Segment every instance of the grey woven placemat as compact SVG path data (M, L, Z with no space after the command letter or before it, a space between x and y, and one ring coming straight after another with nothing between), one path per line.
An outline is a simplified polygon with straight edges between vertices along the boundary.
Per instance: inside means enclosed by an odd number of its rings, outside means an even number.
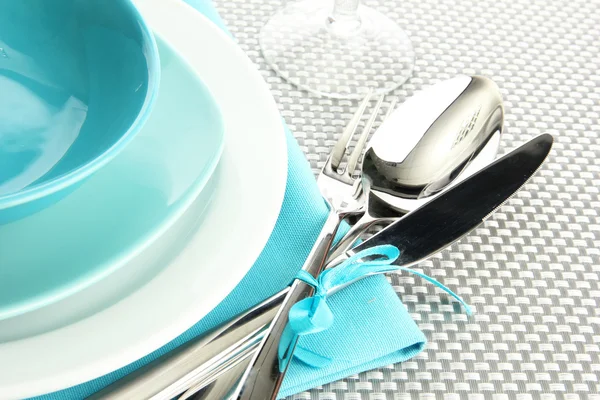
M420 265L424 271L454 289L476 308L476 314L470 319L441 304L442 295L431 286L410 275L389 276L394 288L430 341L426 351L410 361L361 374L296 395L296 399L346 400L423 399L600 399L600 54L600 5L599 1L551 0L374 0L364 2L396 20L411 35L417 56L413 77L395 93L401 101L421 88L460 73L485 75L497 81L505 100L506 122L501 153L544 131L554 134L556 141L551 156L536 178L473 234ZM351 114L356 103L316 98L291 86L270 71L261 56L257 38L262 25L283 3L276 0L219 0L218 8L244 50L255 61L269 84L283 114L316 173Z

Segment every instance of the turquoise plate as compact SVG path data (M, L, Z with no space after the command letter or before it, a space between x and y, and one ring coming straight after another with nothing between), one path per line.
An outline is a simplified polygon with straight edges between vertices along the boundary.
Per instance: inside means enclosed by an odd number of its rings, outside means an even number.
M147 123L127 148L106 166L91 177L70 195L51 207L23 219L0 226L0 322L7 323L12 318L54 303L91 285L127 263L132 254L147 251L153 244L185 211L198 197L209 199L207 183L215 170L222 152L224 127L218 107L208 90L182 58L157 37L162 73L158 98Z

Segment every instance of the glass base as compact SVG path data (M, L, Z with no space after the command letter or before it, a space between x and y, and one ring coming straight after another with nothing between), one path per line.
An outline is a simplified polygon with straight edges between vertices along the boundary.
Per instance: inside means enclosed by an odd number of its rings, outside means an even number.
M339 17L337 20L331 17L331 2L309 0L291 4L273 16L263 28L260 34L260 43L263 54L268 64L281 76L292 84L315 94L332 98L349 99L362 98L371 90L380 94L388 92L400 86L411 76L414 64L414 51L409 37L396 23L384 15L366 6L360 6L358 10L359 19Z

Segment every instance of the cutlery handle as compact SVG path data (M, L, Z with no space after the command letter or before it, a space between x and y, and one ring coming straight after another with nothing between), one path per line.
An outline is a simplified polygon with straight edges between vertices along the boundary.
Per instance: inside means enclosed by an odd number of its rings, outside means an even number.
M182 394L177 400L212 400L217 399L228 400L232 398L233 392L239 383L250 362L258 343L253 347L236 357L231 362L228 367L214 373L190 387L187 391Z
M95 400L127 400L133 398L141 398L157 400L169 400L187 390L192 385L197 385L215 378L219 373L237 361L243 353L254 352L290 289L286 288L258 305L200 337L162 356L145 366L106 387L89 398ZM242 374L243 368L238 374L237 381Z
M233 399L246 400L275 400L286 371L279 371L278 347L283 331L287 324L289 311L297 302L313 294L313 288L297 279L293 284L284 301L252 359L234 393ZM342 218L339 214L330 211L327 220L304 265L303 269L315 277L322 272L329 251ZM296 343L292 343L294 348Z

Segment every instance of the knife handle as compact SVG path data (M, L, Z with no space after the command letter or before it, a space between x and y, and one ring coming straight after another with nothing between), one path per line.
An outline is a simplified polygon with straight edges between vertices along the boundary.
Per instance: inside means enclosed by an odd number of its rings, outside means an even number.
M297 302L313 294L313 288L297 279L293 284L284 301L252 359L234 393L233 399L246 400L275 400L286 371L279 371L278 347L283 331L287 324L289 311ZM331 210L322 230L305 263L303 269L315 277L323 271L328 252L331 247L342 218L339 214ZM294 348L296 343L292 343Z

